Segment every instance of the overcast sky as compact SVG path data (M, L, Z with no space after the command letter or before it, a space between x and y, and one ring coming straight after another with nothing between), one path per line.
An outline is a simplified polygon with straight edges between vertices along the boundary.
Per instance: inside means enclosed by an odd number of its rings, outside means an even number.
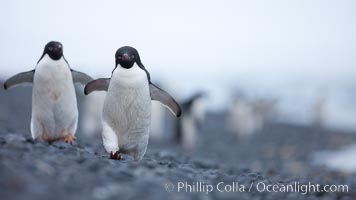
M14 73L32 69L41 55L45 44L52 39L63 43L65 56L73 68L90 74L95 77L109 76L114 66L114 53L120 46L129 45L138 49L144 64L153 76L175 84L182 80L187 84L194 80L199 84L206 82L233 82L240 79L254 81L268 79L310 78L315 77L325 80L343 80L355 77L356 61L356 0L247 0L213 1L209 0L195 1L190 0L168 1L164 0L148 1L126 1L110 0L100 1L80 0L42 1L13 0L9 1L0 1L0 74L6 77Z

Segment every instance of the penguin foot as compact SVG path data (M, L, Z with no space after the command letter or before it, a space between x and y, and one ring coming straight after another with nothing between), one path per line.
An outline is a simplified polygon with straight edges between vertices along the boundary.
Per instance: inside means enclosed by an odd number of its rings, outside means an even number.
M57 141L61 139L59 138L53 138L46 136L48 135L43 134L42 136L41 134L40 140L46 142L50 145L53 145L51 144Z
M70 134L69 134L65 136L64 135L63 141L64 139L64 142L71 144L76 140L76 137L74 135Z
M114 154L111 150L110 155L110 159L119 160L124 160L124 159L121 155L119 151L116 151Z

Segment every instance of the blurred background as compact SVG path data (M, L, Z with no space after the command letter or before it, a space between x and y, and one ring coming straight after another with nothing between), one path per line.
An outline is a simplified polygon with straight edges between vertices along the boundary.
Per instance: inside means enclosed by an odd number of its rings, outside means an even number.
M356 51L355 1L349 0L340 1L328 0L317 0L285 1L281 0L263 1L180 1L168 2L159 0L147 2L137 1L109 1L101 2L80 0L55 2L42 0L34 2L15 0L0 2L0 32L1 77L6 78L17 72L33 69L42 53L44 45L51 40L61 41L64 46L64 53L72 68L88 73L95 78L102 77L109 77L114 66L114 53L120 46L129 45L138 49L144 64L152 74L153 81L160 84L179 99L184 99L197 92L203 90L209 94L207 98L207 110L230 110L230 105L236 97L236 93L242 94L252 100L259 99L273 99L278 112L274 119L294 123L310 125L317 120L327 127L356 131L355 79Z
M355 152L356 130L356 0L302 0L296 1L274 0L229 0L165 1L161 0L147 1L92 1L88 0L38 1L13 0L0 2L0 78L4 80L14 74L33 69L42 53L45 44L52 40L60 41L64 46L64 54L73 69L84 72L95 78L110 77L114 64L114 53L119 47L127 45L135 47L139 52L143 63L150 73L153 81L177 99L184 111L183 117L177 120L159 104L154 103L151 135L152 143L160 145L174 142L191 153L196 149L210 149L204 154L217 160L228 159L253 170L266 170L263 165L286 169L287 173L297 174L308 171L305 163L321 164L343 172L352 173L356 172L356 162L352 156ZM20 126L29 137L29 124L31 93L30 87L18 87L8 92L0 91L2 99L0 121L8 132L15 132ZM84 97L81 93L83 88L78 86L78 102L80 109L79 137L100 137L100 113L106 92L100 92ZM222 157L217 156L227 152L235 152ZM251 151L251 145L260 148Z

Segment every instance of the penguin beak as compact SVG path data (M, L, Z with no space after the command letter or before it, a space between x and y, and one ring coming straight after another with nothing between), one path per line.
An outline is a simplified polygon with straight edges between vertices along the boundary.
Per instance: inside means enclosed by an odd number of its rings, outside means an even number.
M122 57L122 61L129 61L130 60L130 56L128 54L124 54Z
M55 47L53 49L54 54L55 53L59 53L61 50L61 48Z

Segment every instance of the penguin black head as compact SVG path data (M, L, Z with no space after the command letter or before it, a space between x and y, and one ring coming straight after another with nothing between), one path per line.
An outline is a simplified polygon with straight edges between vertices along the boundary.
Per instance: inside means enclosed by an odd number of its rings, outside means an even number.
M43 55L48 54L51 59L55 60L59 60L63 55L63 47L61 43L56 41L52 41L48 43L47 43L44 49Z
M125 46L120 48L116 51L115 56L116 66L115 66L116 68L119 63L123 68L129 69L133 66L135 62L139 65L142 65L140 60L138 52L135 48L129 46Z

